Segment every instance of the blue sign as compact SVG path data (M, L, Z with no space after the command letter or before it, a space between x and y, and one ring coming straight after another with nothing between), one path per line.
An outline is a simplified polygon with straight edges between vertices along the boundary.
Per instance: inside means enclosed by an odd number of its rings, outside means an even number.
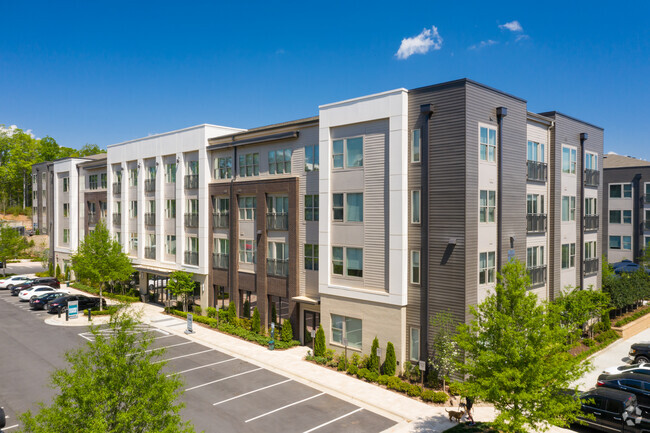
M70 319L74 319L78 318L78 301L69 301L68 304L68 316Z

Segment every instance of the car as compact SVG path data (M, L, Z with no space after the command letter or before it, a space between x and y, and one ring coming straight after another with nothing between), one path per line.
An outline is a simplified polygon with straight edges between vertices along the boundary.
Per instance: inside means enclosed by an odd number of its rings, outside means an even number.
M642 363L638 364L628 364L617 366L610 367L603 370L601 374L616 374L628 372L638 373L645 374L650 374L650 363Z
M19 293L23 290L27 289L32 286L34 285L34 279L30 279L14 285L10 288L11 294L13 296L18 296Z
M592 428L607 432L624 432L644 433L650 431L650 422L642 418L642 410L638 407L636 396L632 393L627 392L615 389L603 388L596 388L580 394L581 409L585 416L578 416L578 419Z
M69 294L69 291L64 289L56 289L49 286L40 285L36 285L31 287L20 292L18 296L21 301L29 301L32 297L37 296L48 292L59 291Z
M42 285L49 286L56 289L60 289L60 283L56 278L50 277L43 277L41 278L35 278L16 285L11 289L11 295L15 296L22 291L36 285Z
M66 296L70 293L67 292L65 293L61 291L56 291L52 292L48 292L39 296L34 297L30 298L29 302L32 309L37 310L43 310L46 306L49 301Z
M68 310L68 303L71 301L78 301L78 307L80 311L85 309L99 307L99 297L90 297L82 295L68 295L55 299L51 300L47 303L46 308L50 313L63 313ZM106 301L102 298L102 306L106 308Z
M630 358L632 359L634 363L650 363L650 342L640 342L632 345L630 349L629 354Z
M19 284L25 281L30 280L33 278L27 276L21 275L15 275L0 280L0 289L8 289L10 290L14 285Z
M612 375L602 374L599 377L597 381L597 386L607 388L617 389L635 394L638 404L643 410L645 415L650 415L650 376L645 374L633 373L621 373Z
M0 429L4 428L6 425L6 416L3 408L1 406L0 409Z

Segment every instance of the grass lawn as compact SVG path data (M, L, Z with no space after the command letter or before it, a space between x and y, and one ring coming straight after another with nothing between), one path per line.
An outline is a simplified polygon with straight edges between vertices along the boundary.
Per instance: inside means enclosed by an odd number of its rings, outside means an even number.
M492 429L488 423L477 422L473 425L470 425L465 422L462 422L457 425L449 429L445 430L445 433L498 433L496 430Z

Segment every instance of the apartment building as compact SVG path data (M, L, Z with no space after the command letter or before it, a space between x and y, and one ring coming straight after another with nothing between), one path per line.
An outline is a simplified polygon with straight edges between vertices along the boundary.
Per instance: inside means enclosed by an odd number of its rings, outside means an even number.
M609 154L604 157L604 190L607 197L603 206L603 211L606 218L604 222L603 235L607 242L606 255L608 262L613 263L625 260L631 260L636 262L650 244L650 162L627 156Z
M34 230L38 230L40 234L48 234L48 193L49 175L48 166L49 162L43 162L32 166L32 220Z

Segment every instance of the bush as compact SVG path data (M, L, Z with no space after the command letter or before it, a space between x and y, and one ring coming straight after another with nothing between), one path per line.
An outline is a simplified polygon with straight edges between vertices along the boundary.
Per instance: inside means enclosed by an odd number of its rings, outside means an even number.
M342 356L338 358L337 367L337 371L346 371L347 369L348 363L346 358L344 357L346 356Z
M402 380L397 377L393 376L391 376L387 381L386 386L390 389L398 390L402 381Z
M359 354L355 352L350 358L349 362L354 365L358 367L359 363L361 358Z
M244 302L242 316L245 318L250 318L250 303L248 299Z
M51 262L49 262L48 267L47 276L51 276L50 277L54 276L54 272L53 263Z
M582 341L582 342L585 346L590 347L592 347L596 345L597 343L593 340L589 338L587 338Z
M646 308L638 311L632 315L625 318L617 321L614 325L616 327L621 327L644 316L649 313L650 313L650 307Z
M607 328L606 324L602 322L597 322L593 327L593 332L596 334L598 334L608 330L610 328Z
M116 294L103 290L102 294L104 298L116 300L120 302L128 303L139 302L140 300L138 297L123 295ZM70 288L71 287L81 290L94 295L99 295L99 290L87 285L77 282L74 283L70 284Z
M390 341L387 344L385 360L383 366L383 373L386 375L391 376L395 375L396 367L396 358L394 346Z
M363 355L360 360L358 364L358 367L361 368L367 368L369 361L369 356L367 355Z
M426 402L432 402L434 401L434 397L436 393L436 391L428 389L427 389L423 391L421 395L422 400Z
M370 373L370 371L369 370L365 368L360 368L357 373L357 377L360 379L366 379Z
M452 395L460 395L462 387L461 383L457 382L450 382L448 386L449 393Z
M606 341L611 340L618 339L618 334L612 329L609 330L600 334L595 337L595 339L598 343L602 343Z
M290 320L286 319L285 319L282 325L281 336L282 341L286 341L285 342L294 340L293 339L293 333L292 326Z
M261 333L260 332L260 317L259 312L257 307L255 307L253 312L253 316L251 322L251 331L257 334Z
M421 396L422 392L422 388L418 385L412 384L414 385L410 385L408 389L407 394L412 397L417 397Z
M611 328L611 324L609 311L604 313L603 314L601 317L601 323L603 323L604 324L606 329L604 330L608 330Z
M193 305L192 308L193 313L197 316L201 316L202 310L202 308L198 305Z
M358 367L355 365L353 364L348 365L347 374L352 375L357 375L358 371Z
M422 392L421 397L424 401L428 402L439 403L446 403L449 397L446 393L441 391L426 390Z
M379 373L379 358L376 353L379 346L378 338L375 337L372 344L368 362L367 369Z
M209 307L206 309L207 317L210 318L216 318L217 314L217 309L213 307Z
M388 381L391 376L387 375L380 375L377 380L377 382L378 384L386 386L388 383Z
M325 338L324 331L321 325L319 323L319 327L316 333L314 344L314 356L324 356L326 348L325 343Z
M230 302L227 312L227 319L229 323L234 324L237 317L236 312L236 310L234 302Z

